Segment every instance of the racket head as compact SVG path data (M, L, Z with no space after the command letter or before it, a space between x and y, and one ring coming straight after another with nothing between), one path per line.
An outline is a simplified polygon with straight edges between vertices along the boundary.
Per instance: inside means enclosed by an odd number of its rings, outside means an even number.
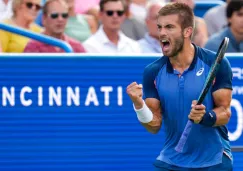
M203 101L209 89L212 84L213 81L216 76L218 70L220 66L220 64L223 58L228 47L229 39L228 37L225 37L222 41L220 45L216 54L216 58L213 65L212 65L206 80L203 88L198 99L198 100L197 104L200 105Z
M227 37L225 37L222 41L220 45L216 54L216 62L219 63L220 63L224 56L228 47L229 42L229 38Z

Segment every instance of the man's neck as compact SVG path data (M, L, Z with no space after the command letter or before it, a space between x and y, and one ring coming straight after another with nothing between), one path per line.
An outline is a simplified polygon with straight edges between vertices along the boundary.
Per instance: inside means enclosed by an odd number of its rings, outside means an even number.
M45 31L44 34L49 36L52 37L62 40L64 40L64 34L62 33L58 34L52 33L48 31Z
M172 65L174 69L178 70L181 73L183 73L183 71L189 68L193 60L195 52L195 50L194 46L190 43L185 43L181 52L180 51L178 55L177 53L177 56L170 58L169 58Z
M238 44L239 43L242 41L243 41L243 36L242 32L241 34L236 32L236 31L231 28L230 29L234 37Z
M119 40L119 36L118 32L120 31L116 30L111 30L104 27L103 28L103 29L109 40L116 45L117 45Z

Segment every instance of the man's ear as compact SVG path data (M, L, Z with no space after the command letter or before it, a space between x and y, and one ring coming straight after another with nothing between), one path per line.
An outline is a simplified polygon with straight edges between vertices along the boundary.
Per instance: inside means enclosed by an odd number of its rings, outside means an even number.
M184 34L183 32L185 39L187 37L191 37L193 33L194 30L193 27L188 27L184 29Z

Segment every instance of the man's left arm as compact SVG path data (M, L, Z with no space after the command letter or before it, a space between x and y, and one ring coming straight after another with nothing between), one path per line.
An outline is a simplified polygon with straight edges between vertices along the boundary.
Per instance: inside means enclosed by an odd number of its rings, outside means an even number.
M229 122L231 115L230 105L232 97L232 90L230 89L219 89L213 93L214 102L215 104L215 108L212 110L215 112L216 116L216 121L214 126L218 126L225 125Z
M225 58L224 58L221 63L219 70L216 76L215 82L212 88L212 93L214 104L214 108L212 109L206 109L206 108L203 104L199 105L196 105L197 101L194 100L192 103L192 108L188 117L196 123L199 123L206 126L217 126L226 125L229 121L231 116L231 112L230 107L232 96L232 71L229 63L227 59Z
M231 116L230 103L231 105L232 95L232 71L229 62L226 58L224 58L219 69L218 73L217 73L215 82L212 88L213 92L213 98L215 107L214 107L213 111L215 112L216 116L216 121L214 125L214 126L218 126L225 125L229 122Z

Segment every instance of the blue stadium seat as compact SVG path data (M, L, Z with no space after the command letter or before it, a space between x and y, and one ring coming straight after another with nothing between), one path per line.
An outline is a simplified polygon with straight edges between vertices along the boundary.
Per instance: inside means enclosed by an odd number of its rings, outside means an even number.
M224 4L226 2L220 1L212 1L207 0L203 1L195 1L195 6L194 11L195 15L199 17L203 17L203 16L208 9L209 11L209 9L218 5Z

